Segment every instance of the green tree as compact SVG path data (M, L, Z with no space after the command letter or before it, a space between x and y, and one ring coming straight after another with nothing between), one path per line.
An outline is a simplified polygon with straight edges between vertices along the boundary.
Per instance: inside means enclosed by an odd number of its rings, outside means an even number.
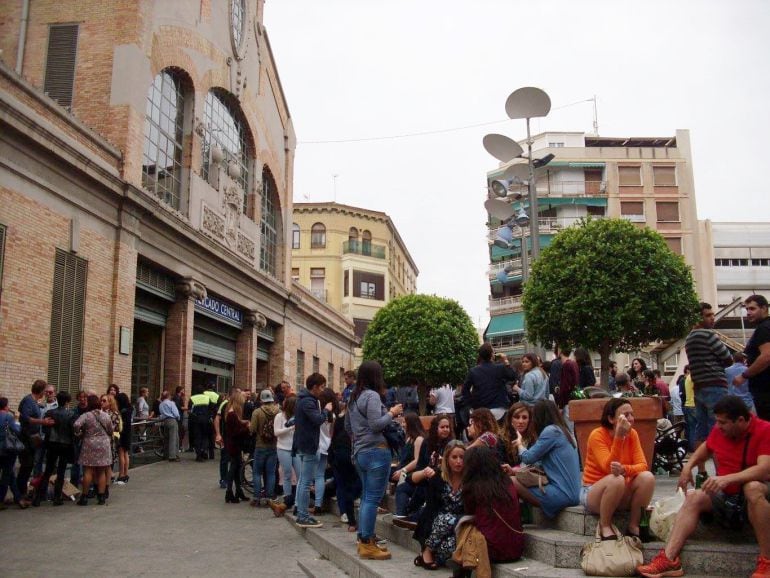
M640 228L623 219L588 219L557 234L549 247L543 250L534 265L522 299L529 339L544 344L558 344L571 347L582 346L601 353L601 384L608 384L609 357L612 351L632 351L653 341L678 338L686 334L696 319L698 303L690 270L681 256L673 254L660 234L648 228Z
M467 313L456 301L435 296L423 295L407 295L393 300L377 313L366 331L363 342L363 358L379 361L382 365L386 382L390 385L408 384L412 380L417 380L420 385L420 409L423 414L428 389L444 383L457 384L463 380L476 357L479 344L477 333Z

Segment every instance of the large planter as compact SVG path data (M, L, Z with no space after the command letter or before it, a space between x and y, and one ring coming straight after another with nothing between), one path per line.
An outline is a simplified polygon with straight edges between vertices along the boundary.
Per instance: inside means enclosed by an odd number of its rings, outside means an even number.
M635 421L634 428L637 432L649 467L652 467L657 421L663 415L661 398L653 397L626 398L633 408ZM581 463L582 465L586 452L586 448L589 435L596 428L601 426L601 415L604 407L610 398L597 398L593 399L577 400L570 401L569 406L570 418L574 423Z

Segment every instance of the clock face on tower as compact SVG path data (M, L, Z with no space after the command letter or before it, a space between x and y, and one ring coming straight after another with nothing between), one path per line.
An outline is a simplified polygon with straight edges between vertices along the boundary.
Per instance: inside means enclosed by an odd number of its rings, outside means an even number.
M236 55L241 54L245 33L245 25L247 16L246 5L246 0L230 0L230 26L231 38Z

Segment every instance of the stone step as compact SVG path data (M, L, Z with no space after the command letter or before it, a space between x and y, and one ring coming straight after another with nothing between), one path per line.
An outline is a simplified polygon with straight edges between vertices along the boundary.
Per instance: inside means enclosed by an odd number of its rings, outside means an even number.
M534 525L541 528L560 530L584 536L595 536L596 527L600 516L588 512L581 506L564 508L554 519L547 519L539 508L532 508ZM714 541L739 544L756 544L756 537L751 527L747 525L741 532L727 531L717 524L700 522L695 532L688 541ZM627 528L628 512L617 512L613 520L617 527L623 532Z
M308 578L334 578L340 576L342 573L338 567L329 561L319 555L319 557L309 560L305 559L296 561L298 565Z

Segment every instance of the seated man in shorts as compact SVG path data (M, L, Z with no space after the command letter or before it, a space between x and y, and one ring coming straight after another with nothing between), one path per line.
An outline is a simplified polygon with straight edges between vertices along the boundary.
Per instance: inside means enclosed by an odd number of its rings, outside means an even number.
M756 569L751 578L770 577L770 509L768 480L770 480L770 423L753 416L739 397L727 395L714 405L716 423L705 442L701 444L684 467L679 479L679 486L686 491L688 485L693 483L692 470L712 456L715 462L717 475L706 480L700 489L688 492L684 504L678 514L665 547L649 564L640 566L636 569L640 575L650 578L684 576L679 556L686 540L696 529L701 514L710 514L733 529L747 522L752 525L759 545L759 555ZM733 503L740 498L739 493L743 493L748 520L735 519Z

